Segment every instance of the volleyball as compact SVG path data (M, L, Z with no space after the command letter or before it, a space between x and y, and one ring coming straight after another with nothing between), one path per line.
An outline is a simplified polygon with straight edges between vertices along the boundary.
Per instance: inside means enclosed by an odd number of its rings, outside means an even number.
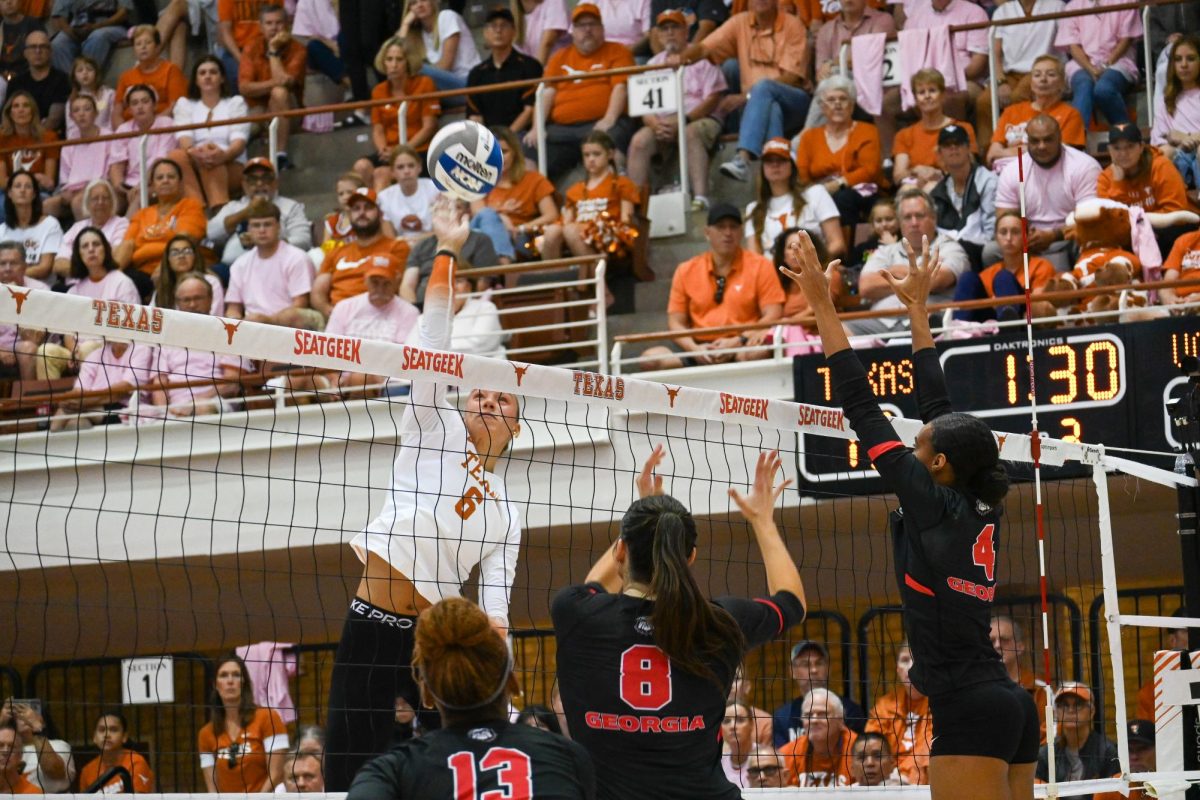
M433 138L428 153L428 171L437 188L467 202L481 199L494 188L501 174L503 159L495 136L484 126L476 122L466 120L455 122L444 127Z

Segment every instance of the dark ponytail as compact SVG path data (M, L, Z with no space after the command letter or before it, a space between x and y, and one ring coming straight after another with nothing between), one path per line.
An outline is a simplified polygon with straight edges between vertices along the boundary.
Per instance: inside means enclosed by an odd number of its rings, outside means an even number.
M932 444L935 451L944 454L954 470L958 489L993 508L1003 501L1009 490L1009 476L1000 461L996 439L990 428L981 419L965 413L952 413L936 418L931 424Z
M635 500L623 518L621 535L628 549L630 575L636 581L648 584L655 599L651 620L655 644L683 669L719 684L719 680L708 663L714 659L726 662L731 675L741 658L744 640L740 629L729 613L709 602L696 582L688 562L695 547L697 534L694 518L678 500L665 494Z

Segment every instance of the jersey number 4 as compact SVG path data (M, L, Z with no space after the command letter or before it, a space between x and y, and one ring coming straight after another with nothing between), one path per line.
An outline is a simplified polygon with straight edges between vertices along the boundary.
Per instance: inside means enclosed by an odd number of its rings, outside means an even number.
M498 788L479 794L475 758L471 751L459 751L448 757L447 762L453 773L454 787L453 800L530 800L533 796L531 764L529 756L521 751L502 747L492 747L479 761L478 770L498 770L496 781Z
M628 705L636 710L647 711L659 710L669 703L672 697L671 666L668 656L657 647L650 645L634 645L623 652L621 658L620 697Z
M983 567L986 580L994 581L995 553L993 542L995 528L994 524L988 524L981 531L972 547L973 564Z

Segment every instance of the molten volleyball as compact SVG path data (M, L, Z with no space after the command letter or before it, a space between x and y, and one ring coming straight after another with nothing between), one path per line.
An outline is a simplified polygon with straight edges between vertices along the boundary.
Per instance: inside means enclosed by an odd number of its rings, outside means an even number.
M494 188L501 174L503 159L495 136L484 126L472 121L465 120L452 123L440 129L431 142L427 158L428 171L438 189L468 202L479 200Z

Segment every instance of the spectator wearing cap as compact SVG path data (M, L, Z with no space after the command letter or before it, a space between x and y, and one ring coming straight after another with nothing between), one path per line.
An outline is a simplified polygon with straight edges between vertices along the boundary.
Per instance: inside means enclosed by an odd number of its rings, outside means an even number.
M156 99L154 110L156 115L168 114L178 99L187 93L187 79L180 66L162 57L162 44L161 35L157 28L151 25L139 25L132 29L131 37L136 64L120 74L117 82L111 117L117 125L133 118L132 111L127 104L127 95L136 86L148 86L153 89Z
M1156 733L1154 723L1146 719L1132 719L1127 722L1127 735L1129 751L1129 773L1156 772ZM1125 796L1116 791L1093 794L1093 800L1126 800ZM1127 800L1146 800L1149 796L1144 786L1137 788L1131 788Z
M651 18L656 19L664 11L676 9L682 5L688 21L690 42L700 42L731 17L730 4L722 0L690 0L681 4L680 0L650 0ZM655 28L651 28L649 42L651 51L657 54L662 51L663 45Z
M1175 164L1156 149L1145 144L1137 123L1127 122L1110 126L1108 151L1112 162L1098 175L1097 196L1144 209L1153 228L1161 252L1169 253L1178 237L1193 230L1200 219L1189 207L1186 185Z
M397 262L404 265L411 249L406 241L387 236L383 232L382 215L375 190L365 187L358 187L346 203L353 236L345 243L331 251L325 257L320 271L313 283L311 296L313 308L330 317L338 302L367 292L365 277L367 268L373 265Z
M970 124L954 119L945 113L945 80L941 73L932 69L922 69L912 75L911 86L921 117L916 123L903 129L897 134L893 147L895 181L900 184L914 184L929 192L945 175L939 165L937 146L940 141L939 134L948 127L955 127L967 134L970 152L977 152L974 130Z
M873 708L864 731L881 734L887 741L889 754L893 756L906 784L928 784L929 763L933 734L929 700L909 679L909 672L914 662L911 650L905 642L896 652L896 683L893 689L879 698Z
M1109 124L1128 121L1128 113L1124 96L1137 82L1139 75L1134 44L1143 34L1141 14L1133 9L1105 12L1099 11L1105 6L1120 4L1120 0L1071 0L1066 7L1066 11L1088 11L1092 13L1060 19L1055 43L1056 47L1069 50L1071 59L1066 68L1066 76L1072 91L1072 103L1079 113L1086 128L1090 129L1093 119L1093 106L1097 107Z
M804 732L795 740L780 747L779 751L787 763L792 777L793 784L802 787L833 787L849 785L852 781L851 756L857 733L846 726L845 713L842 700L834 693L825 688L813 688L801 700L801 717L804 722Z
M1178 280L1188 271L1200 270L1200 230L1187 237L1181 238L1163 265L1164 280ZM1135 717L1143 719L1155 719L1154 680L1152 675L1138 690ZM1161 650L1189 651L1189 629L1185 627L1165 629ZM1172 290L1162 290L1161 295L1169 292L1172 299L1177 295L1184 299L1177 302L1187 301L1190 293L1200 292L1200 285ZM1184 608L1180 607L1171 615L1176 618L1187 616ZM1173 300L1163 296L1162 303L1171 304ZM1190 274L1185 277L1200 277Z
M1053 51L1057 28L1057 20L1037 21L996 27L995 63L998 98L992 98L990 86L986 86L975 103L975 120L981 141L987 144L992 136L992 110L994 101L1001 110L1012 103L1031 100L1031 72L1038 58ZM992 16L993 21L1013 20L1056 13L1065 10L1065 0L1007 0L998 6Z
M940 129L937 139L936 157L945 176L935 183L929 192L937 210L937 229L956 240L966 251L975 270L982 268L983 249L994 240L996 223L996 192L998 179L995 173L975 162L968 130L955 123Z
M712 115L727 86L721 69L703 58L690 64L684 70L683 85L688 167L694 211L708 208L708 177L710 156L721 130L721 125ZM649 114L643 117L643 127L634 134L630 144L627 162L627 176L639 187L649 184L652 157L658 155L666 162L678 149L678 119L675 113L664 114ZM656 31L664 49L647 62L652 65L665 64L670 57L679 55L687 45L687 21L681 9L663 11L656 19Z
M52 33L52 60L54 67L66 74L70 73L73 61L79 54L87 55L103 68L106 64L112 48L126 38L129 17L133 7L132 0L55 0L49 20L49 29Z
M903 306L883 274L885 270L898 279L908 274L909 264L907 244L920 253L924 241L928 239L930 247L939 251L942 268L933 276L930 291L930 303L947 302L951 300L958 277L970 269L969 258L961 245L937 227L936 206L928 194L915 187L901 190L896 199L897 216L900 220L901 239L895 243L878 248L868 258L859 276L859 294L863 301L871 302L871 310L898 309ZM894 316L853 320L846 324L847 331L855 335L879 334L907 328L909 320Z
M952 33L951 40L955 67L961 69L966 82L965 90L953 92L945 98L948 114L957 119L966 119L982 93L988 76L988 35L985 27ZM988 14L977 4L968 0L915 0L903 6L906 17L904 30L935 30L949 26L959 26L988 22ZM885 104L883 111L886 115L891 109Z
M721 172L732 179L744 181L750 177L750 161L759 157L766 140L797 131L803 126L811 99L811 88L807 32L803 22L782 10L778 0L751 0L748 10L734 15L702 41L690 45L680 58L686 64L704 57L716 64L736 57L741 87L730 87L738 91L744 103L738 133L737 153L733 159L721 165ZM668 63L678 63L679 59L670 59ZM722 110L732 108L727 103Z
M746 248L758 253L771 254L781 233L788 228L802 228L823 245L826 259L841 258L846 251L839 210L828 191L819 183L805 184L800 180L788 140L778 138L767 141L763 149L756 199L746 207Z
M650 53L649 40L651 28L656 19L651 10L651 0L594 0L603 20L607 20L605 34L607 40L624 45L637 56L644 56Z
M248 216L248 227L253 247L231 264L225 312L227 317L308 330L323 330L325 323L324 314L309 306L313 279L313 266L305 251L281 240L280 211L273 203L260 199L251 204Z
M1116 746L1097 730L1094 723L1094 708L1092 691L1085 683L1069 681L1063 683L1055 694L1054 709L1057 737L1055 741L1055 775L1058 782L1106 778L1121 772ZM1043 745L1040 750L1035 776L1038 781L1045 782L1049 780L1048 745Z
M796 150L796 162L801 182L820 182L833 198L841 215L843 226L851 228L863 218L872 206L884 180L879 132L873 124L852 119L856 93L853 80L840 75L834 75L822 81L817 88L816 99L825 117L825 124L802 131Z
M777 709L773 715L774 740L777 748L796 740L803 734L805 725L802 710L802 701L808 693L817 688L828 689L830 666L828 650L823 643L813 640L803 640L793 646L790 655L791 673L797 692L794 699ZM855 732L862 732L866 723L866 715L861 706L848 697L838 697L843 709L845 725Z
M391 251L379 255L370 257L362 271L362 279L366 288L364 292L347 298L332 309L325 331L329 333L396 343L408 342L415 332L419 314L415 306L397 295L403 264ZM385 382L386 377L361 373L347 372L341 375L340 386L357 386L378 385Z
M484 29L484 39L491 53L469 71L467 78L467 87L479 87L515 81L541 78L544 66L534 58L514 49L516 30L513 13L505 6L495 6L488 12ZM519 133L528 129L532 121L534 98L533 86L472 95L466 97L468 117L490 128L502 126Z
M171 117L156 114L156 93L151 87L140 84L130 88L124 98L124 108L130 115L130 119L117 127L115 133L131 133L146 134L146 162L150 164L167 157L179 147L174 133L151 134L154 129L170 127L175 124ZM120 192L118 212L134 213L141 207L140 192L141 161L138 145L141 135L109 142L112 162L108 177L110 181Z
M302 106L307 63L307 48L290 34L286 11L281 6L263 5L259 15L260 35L243 48L239 65L239 87L251 114L277 114ZM291 165L287 150L292 117L279 120L277 135L278 156L278 169L289 169Z
M553 182L580 162L580 145L593 130L607 132L623 157L636 125L625 113L627 102L627 76L620 75L606 78L576 80L548 85L543 97L548 116L545 136L547 175ZM624 45L607 41L601 12L594 3L584 2L576 6L571 17L571 44L551 56L544 73L547 78L634 66L633 54ZM537 144L535 130L529 130L524 139L527 148Z
M1071 266L1065 232L1067 218L1079 203L1096 197L1097 182L1101 169L1095 159L1083 152L1063 146L1061 130L1057 121L1049 115L1041 114L1025 125L1028 151L1024 156L1025 209L1028 231L1028 250L1052 262L1059 271L1066 271ZM1020 166L1015 159L1000 174L996 197L997 215L1003 210L1019 210Z
M685 332L693 329L757 323L771 323L781 318L785 296L770 258L742 249L743 221L740 211L733 205L721 201L709 209L705 234L711 249L678 265L673 275L668 308L668 328L673 332ZM669 341L667 345L648 348L642 355L642 368L648 370L752 360L765 357L767 350L751 350L733 353L728 349L761 346L770 330L769 326L737 333L685 334Z
M1041 114L1049 115L1059 123L1064 143L1079 149L1086 148L1086 131L1078 111L1063 99L1065 87L1062 61L1055 55L1049 54L1035 58L1030 74L1031 99L1009 105L1000 116L992 136L986 159L988 165L1000 171L1008 162L999 161L1016 157L1018 148L1027 146L1026 127L1029 121Z
M258 157L248 160L243 171L244 197L227 203L207 224L206 234L214 249L222 252L221 263L229 266L251 246L247 225L250 205L259 200L273 203L281 212L282 240L305 251L312 247L312 231L304 203L278 195L278 178L276 170L267 157Z

